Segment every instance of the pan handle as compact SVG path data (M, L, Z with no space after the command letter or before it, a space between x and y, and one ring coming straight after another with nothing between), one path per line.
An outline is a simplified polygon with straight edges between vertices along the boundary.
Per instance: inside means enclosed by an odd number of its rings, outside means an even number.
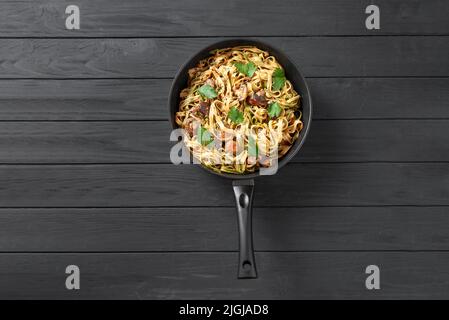
M254 189L254 180L233 180L233 186L238 217L239 239L239 261L238 278L242 279L257 278L257 274L254 255L252 229L252 209Z

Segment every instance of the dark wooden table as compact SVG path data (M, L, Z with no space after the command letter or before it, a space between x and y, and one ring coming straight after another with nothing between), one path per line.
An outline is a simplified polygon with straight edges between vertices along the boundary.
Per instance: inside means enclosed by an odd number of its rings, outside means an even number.
M157 1L133 0L24 0L0 2L0 298L121 298L132 299L211 298L270 298L278 299L325 298L449 298L449 1L445 1L375 0L381 11L381 30L365 29L365 9L372 1L316 0L253 1L195 0ZM237 280L237 227L231 183L192 166L173 166L168 159L170 149L167 98L172 77L184 61L198 49L223 37L257 37L284 50L302 69L311 86L315 109L311 135L298 156L276 176L257 179L254 219L254 237L259 274L258 280ZM81 30L65 30L65 7L70 4L77 4L81 11ZM81 269L81 290L65 289L65 268L72 263ZM381 269L381 290L365 289L365 268L372 263Z

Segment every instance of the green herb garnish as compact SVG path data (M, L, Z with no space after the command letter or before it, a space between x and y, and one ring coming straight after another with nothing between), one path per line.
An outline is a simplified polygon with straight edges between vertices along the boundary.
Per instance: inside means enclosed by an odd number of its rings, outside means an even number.
M283 70L279 68L278 68L276 69L275 69L272 75L272 89L275 91L280 90L284 85L286 81L286 78Z
M243 122L243 113L238 110L237 108L233 107L232 107L228 114L229 119L236 124Z
M270 117L271 118L278 117L280 114L282 110L282 109L277 102L273 102L275 103L271 103L268 108L268 114Z
M198 91L202 96L207 98L212 99L218 96L218 95L214 88L211 86L207 84L205 84L199 88Z
M199 126L197 132L197 137L198 141L201 145L206 146L213 142L214 139L213 138L212 134L205 128L201 126Z
M252 77L254 74L257 68L255 64L252 62L247 63L247 64L239 62L235 62L234 64L240 73L244 74L249 77Z

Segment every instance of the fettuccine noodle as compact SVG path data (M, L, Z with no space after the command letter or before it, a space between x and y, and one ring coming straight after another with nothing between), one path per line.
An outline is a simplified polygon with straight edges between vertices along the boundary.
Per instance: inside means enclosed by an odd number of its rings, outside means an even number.
M269 167L275 158L282 158L294 143L303 127L299 96L288 79L275 79L276 74L283 76L283 69L276 59L267 52L252 46L242 46L212 51L210 57L200 61L197 66L189 70L188 87L181 91L179 109L176 115L176 123L185 130L184 142L195 158L205 166L219 172L239 174L254 172L262 167ZM236 63L247 67L251 65L254 70L238 69ZM275 88L280 86L276 81L280 81L281 88ZM203 89L208 91L205 96Z

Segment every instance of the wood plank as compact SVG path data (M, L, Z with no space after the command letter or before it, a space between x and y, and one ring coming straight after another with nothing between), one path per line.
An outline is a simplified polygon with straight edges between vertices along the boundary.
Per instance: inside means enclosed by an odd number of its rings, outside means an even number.
M0 209L0 252L84 252L197 251L236 251L238 247L237 218L234 207L227 208L142 208L78 209ZM449 250L449 237L447 233L447 226L449 222L448 207L323 207L309 208L255 208L253 218L254 245L256 251L283 251L358 250L364 251L395 250Z
M357 79L343 78L315 79L307 79L311 89L314 106L314 118L323 119L347 119L362 118L366 119L395 118L417 118L421 119L432 118L449 118L449 110L446 106L449 99L449 78L399 78L391 79L385 78Z
M255 253L258 265L259 279L253 280L236 280L237 253L197 253L193 254L177 253L136 254L0 254L0 298L16 299L20 298L61 299L211 299L303 299L447 299L449 295L447 290L449 259L449 252L380 252L370 253L348 252L318 253ZM381 290L366 290L365 285L365 268L372 264L379 265L381 272ZM81 270L80 290L67 290L64 285L66 277L65 267L75 263Z
M231 182L190 165L145 165L7 165L0 166L0 176L2 180L0 187L0 203L2 207L121 207L152 206L234 206ZM390 205L449 205L449 163L352 163L330 164L302 164L291 164L279 171L277 175L262 177L256 181L256 190L255 205L271 207L276 206L355 206Z
M65 30L65 7L73 3L69 1L47 0L31 1L0 1L0 37L57 36L71 37L138 36L202 36L291 35L348 35L407 34L449 34L449 27L445 14L449 8L445 0L429 0L424 3L404 0L396 1L379 0L375 2L381 9L381 29L373 32L365 29L365 9L370 3L369 1L355 2L340 0L336 1L286 0L281 3L266 0L232 1L206 0L179 0L167 2L136 0L127 1L111 0L99 0L95 1L79 0L75 3L81 8L81 30Z
M172 79L124 80L43 80L0 80L0 120L158 120L167 119L167 98ZM449 98L449 78L309 78L314 104L314 119L338 119L421 118L449 118L449 109L445 106Z
M0 123L0 148L5 148L0 154L1 162L26 163L30 162L39 163L87 163L154 162L170 162L169 154L171 145L169 140L170 126L167 121L146 122L136 121L127 122L116 121L112 122L8 122Z
M120 121L100 122L0 122L0 163L171 163L169 156L171 146L175 144L169 141L170 127L169 123L164 121L150 122L138 121L124 122ZM348 120L320 121L313 122L313 128L304 148L292 161L297 162L329 162L394 161L398 162L421 161L449 161L449 120Z
M6 80L0 80L0 120L30 120L34 121L45 120L150 120L167 119L168 115L167 106L167 97L172 80L165 79L141 80L126 79L126 80Z
M337 120L335 121L317 121L313 122L308 140L295 158L299 162L312 162L316 161L323 162L370 161L374 162L379 161L413 162L420 161L449 161L449 123L445 120Z
M130 78L173 77L181 64L200 49L223 38L178 38L147 38L143 39L0 39L0 55L2 59L0 66L0 78ZM345 76L449 76L449 62L446 54L449 50L449 41L443 36L415 37L381 37L325 37L291 38L270 38L264 40L278 47L291 57L301 68L306 76L324 77Z

